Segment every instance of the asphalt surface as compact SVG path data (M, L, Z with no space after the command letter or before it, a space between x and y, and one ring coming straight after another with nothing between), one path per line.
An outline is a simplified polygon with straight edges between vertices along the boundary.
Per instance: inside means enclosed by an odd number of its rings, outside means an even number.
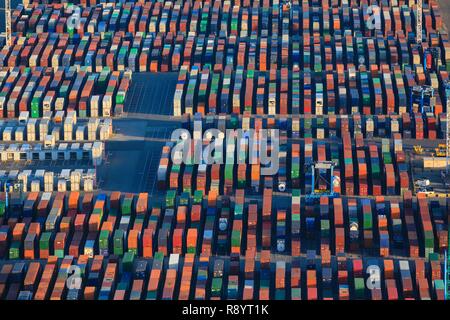
M169 73L134 73L132 80L133 80L126 99L125 112L136 114L156 114L169 115L173 114L173 98L178 77L178 73L174 72Z
M100 180L98 184L101 189L107 191L117 191L137 193L138 192L148 192L152 194L156 193L156 175L162 148L170 138L172 131L178 127L177 122L169 122L154 120L123 119L115 121L115 129L116 133L113 139L106 143L106 154L107 158L103 165L98 169L98 176Z
M116 191L136 193L141 192L157 193L156 186L156 174L158 167L162 148L169 139L173 130L181 125L171 117L173 106L173 97L178 75L177 73L134 73L132 83L125 102L125 112L123 118L113 119L114 137L106 143L106 160L102 166L98 168L98 186L103 191Z

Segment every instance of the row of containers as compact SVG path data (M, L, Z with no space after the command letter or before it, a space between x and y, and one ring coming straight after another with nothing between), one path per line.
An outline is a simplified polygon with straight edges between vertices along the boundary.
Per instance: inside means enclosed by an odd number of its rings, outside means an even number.
M268 70L269 66L282 67L297 65L314 71L333 70L340 64L364 64L367 68L373 63L408 64L413 65L422 63L422 53L430 47L437 49L438 53L435 59L428 60L435 69L441 66L449 68L450 54L448 35L442 28L442 21L437 4L433 1L432 11L424 4L424 42L420 47L415 45L415 29L411 19L414 14L414 7L384 4L380 26L382 30L369 30L367 26L367 5L328 9L320 7L310 8L306 2L302 8L294 2L290 9L274 4L272 8L246 8L216 1L212 7L208 2L202 7L202 1L183 2L182 15L173 6L174 2L132 3L81 8L79 25L73 26L73 8L47 4L27 9L21 6L12 13L13 45L3 48L0 55L0 64L4 66L59 66L73 63L86 66L92 71L101 71L105 65L114 70L129 68L135 71L178 71L181 65L208 64L251 66L260 70ZM211 11L216 12L214 19L208 15ZM389 18L391 14L396 17L393 24ZM150 13L153 6L155 16Z
M101 165L105 157L105 143L100 141L80 143L76 142L72 143L55 143L51 136L47 136L46 140L42 143L32 144L20 144L16 143L4 145L5 144L0 144L0 163L5 164L10 164L14 162L20 163L40 162L41 164L53 166L56 162L63 163L66 161L76 161L80 163L96 165Z
M104 194L81 193L77 191L53 193L49 192L13 193L7 207L3 198L0 204L0 215L2 223L0 230L0 257L5 260L22 259L47 259L51 254L61 258L67 255L75 256L84 255L123 256L127 251L141 257L150 258L158 252L166 256L175 253L179 254L216 255L245 254L249 251L265 250L286 257L298 257L308 250L313 250L324 258L341 254L364 254L368 256L383 257L398 256L434 260L443 258L448 246L448 233L447 222L450 209L449 202L433 200L424 197L414 198L409 191L401 198L336 198L322 197L316 202L311 202L300 195L300 190L294 190L291 197L282 199L270 189L265 189L263 199L257 201L242 190L237 190L233 197L223 196L211 193L206 196L199 189L192 197L188 192L178 196L173 192L167 192L164 202L153 201L150 207L147 193L136 195L114 192L108 197Z
M261 36L306 34L337 35L343 30L355 32L359 31L365 36L372 36L377 30L386 35L402 32L410 37L414 36L414 23L416 19L415 5L412 0L410 4L384 1L381 5L378 25L373 28L365 22L370 18L369 5L378 4L371 1L350 1L335 2L331 7L319 1L311 5L306 1L294 0L289 4L278 1L253 1L252 5L240 3L236 1L217 1L193 1L189 2L177 1L139 2L112 2L100 4L86 4L74 8L66 3L62 4L50 3L43 4L33 3L25 7L21 4L12 12L12 31L22 34L29 32L41 33L46 32L67 33L73 37L91 33L117 32L122 31L134 34L138 32L205 35L214 34L232 35L245 37L254 34ZM441 11L436 1L424 1L422 12L424 35L443 30ZM78 9L80 19L76 24L70 24L73 13Z
M410 38L414 37L414 23L416 19L415 6L385 1L382 5L379 24L373 28L365 22L370 18L369 3L349 3L345 1L330 8L322 3L310 6L307 1L292 1L290 6L274 1L271 6L267 1L254 1L253 6L225 1L204 2L200 1L184 2L180 1L122 3L124 2L85 6L75 8L66 4L33 4L27 7L20 5L13 11L12 20L13 31L19 34L52 32L57 33L66 33L76 39L87 33L128 32L133 35L139 32L181 35L216 35L248 37L253 34L261 36L308 34L330 36L340 35L343 30L360 33L364 36L370 37L377 31L386 36L401 32ZM423 33L428 36L443 30L442 18L436 1L426 1L423 5ZM80 19L71 25L75 9L79 10ZM432 3L431 8L427 3Z
M246 113L262 115L312 114L317 115L356 114L371 115L415 113L420 112L438 115L446 110L445 105L446 100L445 85L449 78L447 70L429 74L427 78L416 69L394 67L392 71L386 64L380 69L373 65L368 71L362 66L357 72L355 68L346 70L315 73L294 68L291 72L287 67L280 70L261 71L247 70L240 66L235 69L227 65L223 71L219 68L200 67L195 66L190 69L182 67L179 74L173 101L174 115L179 116L186 113L192 115L196 113L204 114L235 113L239 114ZM430 101L423 103L430 108L423 110L420 99L413 96L413 88L427 84L431 84L434 94Z
M86 71L85 67L73 66L67 67L26 67L2 68L0 72L0 118L17 118L24 112L29 112L28 117L33 119L42 117L50 112L55 113L59 111L69 112L75 110L77 117L110 117L114 114L119 115L123 112L125 99L131 80L131 72L110 71L107 67L100 73Z
M64 111L60 111L56 112L55 117L51 118L47 117L38 119L33 118L29 118L29 112L27 111L20 114L18 123L12 120L8 121L0 120L0 141L5 142L26 142L44 141L50 135L56 141L94 141L98 140L103 141L108 140L113 135L112 118L90 118L87 122L83 118L77 119L75 110L67 112L67 117L64 116Z
M409 190L413 184L410 172L410 167L400 134L394 134L393 139L382 139L381 143L364 139L362 134L356 134L353 141L349 133L343 133L342 137L329 140L314 140L310 138L289 141L286 131L280 130L278 134L272 128L267 138L262 137L262 130L227 130L224 138L208 138L208 132L198 128L193 130L193 140L187 143L183 140L182 135L190 132L186 130L181 134L178 141L167 142L163 149L157 172L157 182L159 189L193 193L197 189L207 194L214 191L223 194L232 194L235 189L244 189L255 194L260 194L263 188L270 188L282 192L300 188L306 195L315 192L334 192L338 194L366 196L371 195L400 195ZM325 168L316 164L329 164ZM205 158L206 152L211 155Z
M4 190L12 189L10 190L23 193L30 192L41 192L39 191L50 192L56 191L60 192L73 191L78 191L82 190L86 192L92 192L97 186L96 169L62 169L60 173L53 171L40 169L38 170L14 170L8 171L4 170L0 170L0 187Z
M3 224L0 233L0 246L3 259L0 296L14 290L8 298L17 299L20 290L29 291L23 298L46 299L52 295L52 282L60 294L59 298L118 299L144 298L149 299L174 299L174 287L185 298L239 298L346 299L350 298L395 299L443 299L443 282L444 270L441 258L448 245L448 231L445 224L450 212L450 204L421 197L413 198L411 192L404 195L403 200L335 198L322 197L319 203L312 204L304 201L297 190L284 208L273 209L273 202L278 201L267 188L261 203L246 199L244 191L237 191L234 198L212 196L204 197L200 191L193 197L167 194L164 205L155 202L150 208L147 194L132 195L115 192L108 197L102 194L72 192L67 193L29 193L24 201L12 201L7 211L2 211ZM82 288L66 288L71 284L66 281L69 274L66 270L57 272L58 265L74 264L81 265L87 264L82 269ZM377 266L382 282L379 287L366 285L368 275L376 273ZM185 279L179 274L186 272L190 275L192 270L197 270L196 288L191 290L191 278ZM364 251L374 258L350 258L349 253L359 253ZM392 256L400 253L408 258L393 260ZM135 279L131 276L138 271L141 276ZM224 274L235 277L220 280ZM32 282L25 286L25 278ZM135 285L132 280L142 280Z
M68 256L61 258L51 256L44 261L26 262L6 262L0 270L0 298L7 300L110 300L242 300L347 300L352 299L387 300L444 300L445 290L442 278L443 267L436 261L426 262L421 259L406 260L394 259L362 259L340 256L327 260L323 257L317 258L313 251L307 257L295 258L288 262L271 256L269 251L262 251L257 258L255 252L250 251L244 256L233 254L227 257L196 256L190 253L183 256L175 253L166 258L159 251L152 259L141 259L129 250L122 259L108 258L98 255L92 258L84 254L78 257ZM74 270L79 271L80 281L74 280L69 276ZM372 280L367 276L368 270L372 273L377 280Z
M417 113L412 115L405 113L401 115L362 115L358 114L348 115L326 115L322 116L308 115L288 115L284 116L258 115L253 116L248 113L240 114L208 114L204 116L198 113L193 116L183 114L181 121L182 129L193 130L195 122L199 122L204 130L216 128L224 132L228 129L278 129L286 131L287 136L294 139L305 138L313 138L320 139L341 137L347 132L354 138L360 134L365 138L394 138L394 135L399 135L404 139L445 139L446 129L446 113L441 113L438 118L430 114L424 115Z
M0 53L0 66L57 67L67 65L78 65L86 67L90 71L101 72L105 66L117 71L125 70L158 72L177 71L183 66L191 67L195 65L241 66L260 71L296 66L316 72L362 65L368 68L372 65L422 65L431 71L450 68L450 46L447 32L430 33L421 46L417 46L413 37L406 36L402 31L385 36L381 31L370 37L365 36L363 32L347 30L336 32L333 36L306 32L301 35L277 34L259 36L255 33L249 36L203 34L199 35L193 34L141 32L134 34L126 31L88 32L80 36L74 37L62 30L58 31L36 32L27 29L24 33L14 33L12 37L12 45L3 47ZM435 50L435 56L430 55L427 59L423 59L424 55Z

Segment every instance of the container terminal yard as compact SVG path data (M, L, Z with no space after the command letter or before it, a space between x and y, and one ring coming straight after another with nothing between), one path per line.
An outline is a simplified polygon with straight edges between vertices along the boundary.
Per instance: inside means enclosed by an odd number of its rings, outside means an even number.
M254 0L128 1L76 0L72 2L32 0L2 3L0 49L0 300L444 300L450 295L449 249L450 185L449 151L450 61L450 6L447 0Z

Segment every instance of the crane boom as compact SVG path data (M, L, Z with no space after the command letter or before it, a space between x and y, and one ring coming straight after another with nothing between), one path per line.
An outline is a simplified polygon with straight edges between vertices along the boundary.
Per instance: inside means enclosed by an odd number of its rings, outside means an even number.
M12 31L11 20L11 0L5 0L5 10L4 8L5 14L5 28L6 40L6 44L8 47L11 46L11 35Z
M422 42L422 0L418 0L417 3L416 23L416 43L420 45Z
M446 131L445 135L446 143L446 174L450 173L449 172L450 162L450 109L450 80L449 82L448 80L444 82L444 86L446 102Z
M446 81L444 84L446 101L446 180L449 171L450 153L450 93L450 82ZM450 297L450 287L449 283L450 279L450 271L449 267L450 261L450 229L447 225L448 231L448 244L446 252L445 250L444 270L444 274L445 278L444 283L445 289L444 294L445 292L445 300L448 300ZM450 223L448 219L446 223Z

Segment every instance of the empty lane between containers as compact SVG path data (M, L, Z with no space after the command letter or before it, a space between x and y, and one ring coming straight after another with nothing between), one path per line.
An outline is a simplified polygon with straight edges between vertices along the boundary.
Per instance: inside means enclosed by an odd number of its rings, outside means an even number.
M171 115L172 113L171 103L175 89L175 87L177 80L177 73L161 73L157 74L147 73L134 73L132 79L132 83L129 89L127 99L125 103L125 111L128 117L139 117L146 114L153 115Z

